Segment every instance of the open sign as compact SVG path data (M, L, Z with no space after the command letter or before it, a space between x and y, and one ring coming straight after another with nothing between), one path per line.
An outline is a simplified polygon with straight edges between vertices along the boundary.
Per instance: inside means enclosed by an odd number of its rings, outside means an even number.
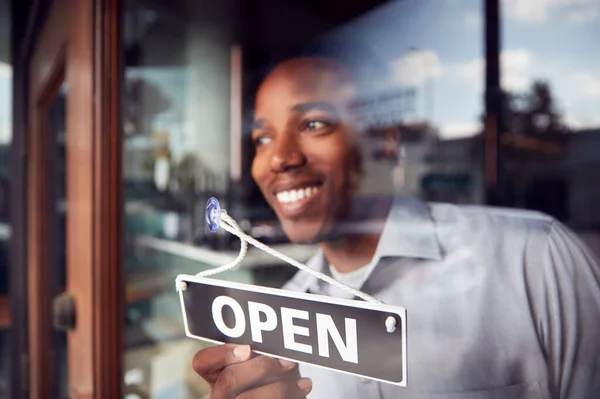
M177 279L186 333L188 337L215 343L249 344L256 353L313 365L392 384L406 386L406 311L402 308L356 300L349 300L229 282L181 274ZM390 329L390 320L395 327Z

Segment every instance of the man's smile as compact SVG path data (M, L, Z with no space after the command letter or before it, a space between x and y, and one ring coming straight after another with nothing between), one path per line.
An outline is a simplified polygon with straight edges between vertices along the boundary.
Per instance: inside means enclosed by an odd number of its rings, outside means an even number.
M318 196L322 183L304 183L296 184L292 187L284 189L279 189L274 192L275 201L274 202L279 214L284 217L291 217L298 216L304 212L314 201Z

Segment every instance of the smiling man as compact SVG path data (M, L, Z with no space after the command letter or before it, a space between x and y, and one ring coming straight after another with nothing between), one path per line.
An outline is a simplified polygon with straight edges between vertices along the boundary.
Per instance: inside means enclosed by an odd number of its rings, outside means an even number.
M408 387L402 388L303 365L299 366L263 356L252 356L249 347L225 345L208 348L196 354L193 367L212 386L212 398L296 398L310 393L310 398L546 398L600 398L600 272L597 262L570 231L548 216L534 212L425 203L402 195L384 195L365 201L364 188L373 178L393 187L392 164L373 175L366 138L360 129L354 105L358 89L349 68L331 58L308 57L289 60L276 67L262 84L257 94L253 138L256 148L252 174L268 203L275 211L292 243L320 243L321 250L308 264L389 304L406 307L408 314ZM344 298L346 294L301 271L284 288Z
M356 131L357 117L353 112L357 89L348 70L336 61L323 58L298 58L282 64L271 73L261 86L257 94L253 138L256 149L252 170L252 175L267 201L275 211L288 237L295 243L320 243L328 260L338 266L341 271L351 271L370 262L382 230L369 233L351 231L364 221L384 221L393 200L391 196L379 198L366 208L359 207L360 189L364 182L365 157L361 149L361 135ZM387 181L392 186L391 164L389 174L376 177Z

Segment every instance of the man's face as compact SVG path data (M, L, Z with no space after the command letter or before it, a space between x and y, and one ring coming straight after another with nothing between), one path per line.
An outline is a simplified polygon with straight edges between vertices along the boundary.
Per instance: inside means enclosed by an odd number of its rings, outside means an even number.
M353 197L357 189L360 159L350 111L354 95L354 88L344 68L327 59L305 58L286 62L273 71L262 84L257 94L253 135L256 151L252 167L252 175L267 201L275 211L291 241L298 243L316 243L326 238L336 224L348 217Z

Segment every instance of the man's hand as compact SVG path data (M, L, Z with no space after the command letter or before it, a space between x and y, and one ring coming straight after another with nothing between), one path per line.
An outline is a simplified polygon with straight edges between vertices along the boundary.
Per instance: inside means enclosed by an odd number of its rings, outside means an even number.
M193 358L193 369L211 386L211 399L256 399L260 398L279 399L290 399L303 398L311 391L312 383L310 379L301 379L295 363L263 356L252 357L251 348L246 345L225 344L204 349L198 352Z

